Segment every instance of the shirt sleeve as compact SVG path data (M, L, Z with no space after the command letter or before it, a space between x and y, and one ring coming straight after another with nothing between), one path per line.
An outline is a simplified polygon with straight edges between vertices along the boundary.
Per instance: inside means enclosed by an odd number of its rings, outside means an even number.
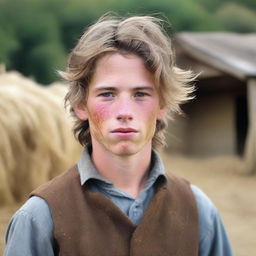
M233 254L230 242L227 235L226 231L220 216L217 209L211 201L197 186L191 185L192 190L195 196L197 204L199 216L199 227L200 225L199 234L199 256L232 256Z
M27 201L13 216L11 220L7 229L6 236L6 247L4 251L4 256L16 256L20 255L33 256L53 256L54 254L53 224L49 207L45 201L39 197L34 196Z

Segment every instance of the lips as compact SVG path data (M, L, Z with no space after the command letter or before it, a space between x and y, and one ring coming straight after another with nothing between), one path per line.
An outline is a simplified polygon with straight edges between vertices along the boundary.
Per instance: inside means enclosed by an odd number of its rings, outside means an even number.
M115 133L137 133L138 131L132 128L118 128L116 129L110 132Z

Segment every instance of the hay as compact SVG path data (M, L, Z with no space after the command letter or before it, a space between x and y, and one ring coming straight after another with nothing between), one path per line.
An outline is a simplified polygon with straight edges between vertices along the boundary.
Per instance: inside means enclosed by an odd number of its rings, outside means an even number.
M30 80L23 77L19 74L12 72L0 74L0 130L2 139L0 145L0 205L8 204L25 200L29 192L41 184L47 181L61 172L77 161L81 151L81 148L75 140L71 131L71 123L70 119L65 112L63 106L63 97L67 89L65 85L57 85L47 88L41 86Z

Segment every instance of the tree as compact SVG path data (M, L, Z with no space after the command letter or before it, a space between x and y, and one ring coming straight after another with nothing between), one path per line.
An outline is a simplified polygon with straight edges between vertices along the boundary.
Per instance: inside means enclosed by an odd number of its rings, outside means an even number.
M66 56L75 45L78 39L88 25L97 20L100 16L109 11L114 11L121 15L138 14L152 14L161 13L170 20L172 27L165 26L170 33L174 31L207 31L222 30L242 32L251 32L255 31L255 12L241 5L233 3L228 3L228 0L218 0L214 1L202 0L163 0L159 1L151 0L107 0L36 0L0 0L0 62L5 63L8 69L16 69L28 76L33 76L38 82L45 83L49 83L56 79L55 70L65 65ZM233 0L242 4L246 4L252 8L256 7L255 0Z
M222 5L216 13L215 15L216 19L218 19L221 24L222 28L227 31L240 32L245 33L256 32L256 13L249 9L245 7L239 5L235 3L227 3Z

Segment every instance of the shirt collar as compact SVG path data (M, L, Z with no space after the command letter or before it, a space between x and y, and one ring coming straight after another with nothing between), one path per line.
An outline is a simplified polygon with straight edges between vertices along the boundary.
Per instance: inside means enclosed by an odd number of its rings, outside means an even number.
M90 154L90 149L86 147L85 148L80 159L77 164L79 173L80 175L80 179L81 185L84 185L88 180L93 179L99 180L111 185L112 183L101 176L98 172L91 159ZM149 186L156 181L157 178L162 175L165 176L165 169L162 161L160 158L159 154L155 151L153 149L152 153L151 166L150 174L147 182L145 186L145 187Z

